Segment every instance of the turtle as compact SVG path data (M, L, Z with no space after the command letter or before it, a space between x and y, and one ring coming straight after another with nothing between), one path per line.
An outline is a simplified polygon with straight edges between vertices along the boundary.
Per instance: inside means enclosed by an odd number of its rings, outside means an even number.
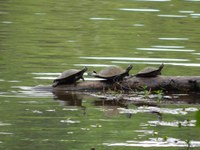
M122 79L126 76L129 76L129 71L134 67L131 65L129 65L126 70L124 70L121 68L117 66L110 66L102 70L98 73L94 71L93 72L92 76L99 78L105 79L106 81L110 82L114 82L124 80Z
M77 80L82 79L84 82L83 74L85 74L83 73L87 71L87 67L85 67L81 70L74 69L70 69L65 71L59 76L54 80L52 86L55 87L62 84L71 84L76 82Z
M152 67L147 67L140 71L134 76L139 77L155 77L159 75L161 75L161 70L162 70L164 66L163 62L158 68Z

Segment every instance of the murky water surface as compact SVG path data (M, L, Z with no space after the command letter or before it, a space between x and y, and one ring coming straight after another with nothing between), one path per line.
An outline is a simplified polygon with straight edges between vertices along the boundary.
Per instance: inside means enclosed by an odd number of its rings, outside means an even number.
M119 99L117 94L111 97L97 93L90 94L61 92L53 93L48 90L34 90L33 87L40 85L50 85L59 74L66 69L88 67L90 71L94 70L98 71L104 67L112 65L117 65L125 68L129 64L133 64L134 67L130 74L134 74L146 66L157 66L162 63L166 64L161 74L173 76L199 76L200 58L200 49L199 45L200 37L200 0L126 0L96 1L84 0L80 1L46 0L19 0L11 1L0 0L0 128L0 149L22 150L41 149L66 149L74 150L85 149L114 149L119 150L126 149L181 149L200 149L200 101L199 94L177 93L162 95L149 94L146 98L143 92L128 98ZM85 80L93 80L86 73Z

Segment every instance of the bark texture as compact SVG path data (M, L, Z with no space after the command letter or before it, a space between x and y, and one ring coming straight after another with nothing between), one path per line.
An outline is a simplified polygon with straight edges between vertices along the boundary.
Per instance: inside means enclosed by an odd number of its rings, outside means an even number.
M104 81L90 81L78 82L75 84L62 85L55 87L48 86L44 87L35 87L36 90L61 91L82 91L101 91L109 89L114 90L138 90L149 89L156 90L161 89L166 91L170 91L195 92L200 92L200 76L159 76L155 77L148 78L136 77L132 77L116 83L108 83Z

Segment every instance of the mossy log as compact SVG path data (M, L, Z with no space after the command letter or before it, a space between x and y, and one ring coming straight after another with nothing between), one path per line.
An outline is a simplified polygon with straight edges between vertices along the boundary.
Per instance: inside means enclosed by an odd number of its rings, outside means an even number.
M86 91L90 91L88 92L97 91L102 91L110 89L111 90L142 90L146 89L157 90L161 89L160 90L172 92L174 91L191 92L200 92L200 76L160 76L147 78L137 77L133 76L133 77L128 78L120 82L112 83L108 83L104 81L86 81L82 82L82 81L75 83L77 84L60 85L56 87L38 87L35 89L40 90L45 90L58 91L62 90L67 91L79 91L77 92Z

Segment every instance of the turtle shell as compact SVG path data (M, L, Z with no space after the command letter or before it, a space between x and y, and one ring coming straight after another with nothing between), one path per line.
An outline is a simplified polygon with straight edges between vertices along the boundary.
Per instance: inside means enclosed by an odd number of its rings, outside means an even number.
M80 79L83 79L84 81L83 75L85 71L86 73L87 69L85 66L82 70L72 69L71 69L65 71L53 81L53 85L51 86L55 87L61 84L70 84L75 82Z
M132 65L129 65L127 69L125 70L117 66L111 66L106 68L102 70L98 73L97 74L94 70L94 74L93 76L100 78L107 79L105 80L112 81L118 81L123 79L124 77L129 75L129 71L132 69Z
M152 67L147 67L142 70L135 75L137 77L154 77L158 75L161 75L161 71L164 66L164 64L162 64L158 67L160 68Z

